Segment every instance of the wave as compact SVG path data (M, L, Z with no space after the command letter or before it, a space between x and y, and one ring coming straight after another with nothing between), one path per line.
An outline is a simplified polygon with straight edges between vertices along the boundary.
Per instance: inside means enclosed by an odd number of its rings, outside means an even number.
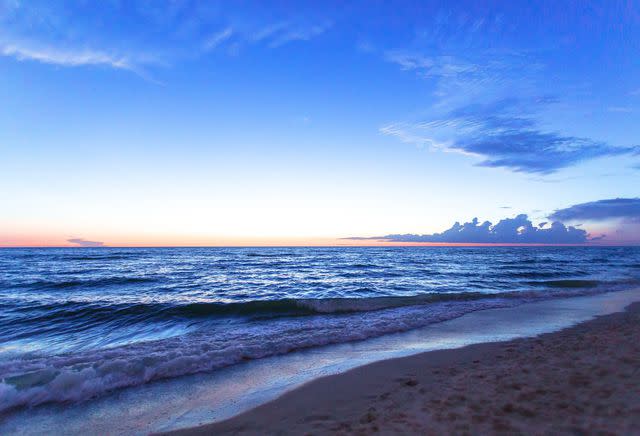
M541 278L566 277L568 272L564 271L546 271L529 270L525 271L508 271L500 274L503 276L513 278L528 278L532 279ZM574 275L588 275L588 273L584 271L572 271L571 274Z
M454 318L476 310L517 304L494 298L493 300L437 303L427 306L398 307L374 312L355 312L348 316L318 316L303 318L281 318L268 323L251 323L214 330L206 328L179 337L138 343L107 349L71 353L53 356L22 358L0 362L0 413L14 408L52 402L82 401L124 387L140 385L151 381L210 371L246 361L314 347L360 340L413 329ZM326 307L316 307L313 309L323 311Z
M27 286L36 289L61 289L81 287L94 287L118 285L124 285L155 282L157 278L135 277L108 277L104 278L79 280L63 280L59 281L45 280L39 280L28 284Z
M25 325L46 323L50 329L55 325L81 320L85 326L90 326L91 322L102 323L112 320L121 325L154 319L161 320L180 318L195 319L200 318L243 317L255 319L311 316L325 314L332 314L336 315L383 310L401 307L425 305L436 302L457 301L468 301L500 297L516 297L518 293L495 295L477 292L464 292L445 294L427 294L414 296L400 297L305 299L257 300L242 302L208 302L184 304L180 305L167 303L124 303L69 301L50 304L34 304L6 308L17 312L30 314L20 321ZM16 328L12 325L4 325L0 324L0 332L5 338L13 338L11 331Z
M137 256L136 254L132 254L128 255L124 254L114 254L110 255L93 255L71 256L65 255L62 257L64 260L85 261L95 261L114 260L118 260L129 259Z
M208 318L231 317L262 318L295 317L322 315L336 315L377 311L402 307L421 306L442 302L457 302L487 300L499 298L506 299L539 298L566 295L557 291L551 293L533 291L457 292L436 292L405 296L386 296L362 298L290 298L270 300L251 300L239 302L202 302L182 304L155 302L143 303L115 303L107 301L93 301L89 303L82 301L67 301L49 304L30 304L11 308L14 312L33 313L37 314L20 321L29 324L35 324L43 322L58 323L80 319L87 324L93 319L102 322L113 319L124 325L130 317L131 322L152 318L160 320L180 318ZM527 282L530 284L545 287L563 289L589 289L597 287L601 282L594 280L543 280ZM64 286L72 286L72 282L68 282Z
M570 280L552 280L532 281L527 283L535 286L543 286L553 288L593 288L605 283L597 280L582 280L572 279Z
M485 298L496 298L492 295L478 292L461 292L459 293L436 293L402 297L398 296L362 298L297 299L250 301L238 303L194 303L178 307L171 310L175 314L204 316L205 315L229 315L282 314L299 315L322 314L341 314L374 311L400 307L422 305L436 302L451 301L467 301Z
M270 258L288 256L292 254L290 253L285 253L287 254L281 253L260 253L250 252L245 254L245 256L249 257Z
M61 402L85 400L119 388L139 385L156 380L215 370L248 360L283 354L302 349L361 340L418 328L455 318L477 310L512 306L542 298L575 296L601 292L606 289L589 287L581 288L571 287L580 281L564 280L551 283L562 283L564 289L557 289L552 292L506 292L493 294L468 292L397 297L314 299L291 299L272 301L250 301L243 303L200 303L177 306L159 305L134 305L125 310L144 313L151 312L185 316L205 317L223 314L263 315L278 313L299 315L276 317L268 322L226 323L221 326L208 325L181 336L103 349L45 356L25 356L0 363L0 412L19 407L32 406L49 402ZM123 316L124 312L113 311L116 316Z

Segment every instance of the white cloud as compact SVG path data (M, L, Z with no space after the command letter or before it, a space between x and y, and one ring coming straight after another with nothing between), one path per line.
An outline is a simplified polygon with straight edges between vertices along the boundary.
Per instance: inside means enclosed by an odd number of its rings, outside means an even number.
M284 32L290 25L285 22L281 22L269 25L253 33L249 38L249 40L255 42L259 42L267 39L280 32Z
M434 64L433 60L420 54L416 54L397 51L390 51L385 54L385 60L397 64L404 70L417 70L415 69L423 70L430 69Z
M632 109L630 107L612 106L607 108L607 111L611 112L622 113L628 113L632 112Z
M410 71L415 70L421 76L427 78L433 77L448 78L458 78L464 75L471 75L477 73L481 70L481 66L450 55L441 55L433 57L427 57L421 54L401 51L389 51L385 53L385 60L397 64L404 70ZM482 66L483 69L488 69L488 66Z
M212 50L219 46L222 43L230 38L233 34L233 29L230 27L228 27L212 35L205 41L204 46L204 50L208 51Z
M421 123L397 122L399 123L390 123L379 128L379 133L389 136L393 136L397 138L402 142L415 145L421 148L422 147L427 146L434 150L441 150L448 151L449 144L442 142L438 142L435 138L427 136L424 133L425 126Z
M0 54L3 56L12 57L20 61L30 60L50 64L66 66L104 65L120 69L134 70L134 66L126 57L109 55L103 52L88 50L64 50L49 48L43 48L37 49L16 45L0 45Z
M326 32L330 26L329 24L319 24L315 25L298 27L289 27L285 30L275 35L268 45L271 48L277 48L288 43L296 41L307 41Z
M47 47L31 47L21 44L0 44L0 56L11 57L19 61L30 61L53 65L68 67L101 66L132 72L143 79L154 84L163 85L163 83L155 79L145 71L144 65L159 65L163 63L152 57L138 55L135 59L131 56L110 54L102 51L89 49L78 49Z
M267 48L279 47L293 41L306 41L324 33L331 27L331 23L318 17L303 18L288 8L265 19L259 6L254 10L229 8L221 9L205 6L196 8L186 3L176 1L162 7L154 2L133 1L126 26L121 25L116 18L122 15L124 6L117 2L105 2L73 4L66 7L55 7L55 2L25 2L0 0L0 56L10 57L20 61L31 61L68 67L89 66L102 66L131 71L147 79L144 67L178 63L182 60L195 58L222 46L229 55L235 55L246 45L260 45Z

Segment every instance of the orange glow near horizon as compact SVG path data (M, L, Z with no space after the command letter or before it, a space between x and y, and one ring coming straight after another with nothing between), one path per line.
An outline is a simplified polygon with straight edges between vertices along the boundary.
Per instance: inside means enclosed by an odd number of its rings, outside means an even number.
M517 247L554 246L601 246L630 245L620 241L607 241L603 240L590 242L583 244L531 244L509 243L444 243L412 242L395 242L372 239L368 240L354 240L338 238L198 238L177 238L139 238L127 240L117 238L103 241L103 247L119 248L156 247L395 247ZM27 238L0 238L0 248L84 248L63 238L40 238L35 236ZM95 240L87 237L87 241Z
M248 237L209 235L205 236L189 234L174 235L145 233L135 234L130 233L112 234L106 234L99 232L93 232L82 235L67 236L52 229L44 229L39 232L18 232L11 234L0 234L0 247L12 248L23 247L78 247L82 245L68 241L73 238L89 241L101 242L106 247L251 247L316 246L321 247L356 246L398 246L457 247L510 246L560 246L564 245L575 246L639 245L640 241L616 237L615 230L601 226L590 232L592 236L607 234L606 238L581 244L530 244L508 243L438 243L416 242L392 242L376 239L347 239L335 237L312 236L308 237L264 236L252 236Z

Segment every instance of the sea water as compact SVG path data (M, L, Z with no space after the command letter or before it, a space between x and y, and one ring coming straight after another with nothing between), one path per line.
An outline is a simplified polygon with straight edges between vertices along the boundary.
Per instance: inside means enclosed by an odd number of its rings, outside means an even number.
M211 374L238 364L328 345L350 343L423 328L484 309L512 307L531 302L629 289L640 284L640 247L351 247L347 248L139 248L0 249L0 413L6 414L47 403L67 405L93 399L127 388L199 374Z

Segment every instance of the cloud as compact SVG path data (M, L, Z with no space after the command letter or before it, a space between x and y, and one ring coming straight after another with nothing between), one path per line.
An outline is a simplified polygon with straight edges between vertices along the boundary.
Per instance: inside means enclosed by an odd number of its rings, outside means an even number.
M10 57L20 61L32 61L52 65L66 67L101 66L132 72L143 79L156 84L163 84L155 79L145 70L147 66L164 64L152 56L139 53L135 56L120 54L112 54L98 50L86 48L74 48L37 45L21 42L17 42L10 44L4 44L0 43L0 56Z
M323 23L325 24L305 25L287 25L276 29L261 39L271 39L267 46L270 48L277 48L294 41L307 41L324 33L331 27L331 23Z
M384 58L386 61L394 63L400 66L402 70L409 71L415 71L422 77L427 78L431 77L446 78L460 78L465 76L470 79L486 73L489 69L488 65L484 65L449 55L425 56L419 53L394 50L385 52Z
M639 149L628 144L613 144L575 132L562 131L553 125L564 119L554 105L561 104L559 100L545 94L551 91L553 95L568 96L560 109L565 113L585 111L587 106L567 107L577 95L574 88L568 93L562 91L577 85L554 80L559 77L546 52L529 46L505 45L506 39L496 45L493 31L488 31L492 24L501 21L490 11L475 22L455 12L434 17L432 25L424 27L424 37L418 36L403 48L382 51L384 60L425 79L425 89L431 89L432 95L418 117L383 124L379 129L380 133L397 137L401 141L429 147L434 150L460 153L479 158L478 166L506 168L511 171L533 174L546 175L591 159L630 153ZM631 106L609 107L611 111L628 112Z
M258 4L251 7L233 6L222 8L212 2L173 1L169 2L149 2L145 0L132 0L127 2L41 1L4 3L0 0L0 55L23 61L32 61L68 67L89 66L102 66L131 71L146 78L142 68L160 65L169 65L196 58L218 48L226 49L229 54L235 54L244 46L261 44L265 47L276 48L294 41L308 41L326 32L331 26L331 20L315 13L305 15L301 11L284 6L269 6Z
M424 234L396 234L379 237L369 238L381 241L392 242L464 243L541 244L581 244L587 242L588 236L587 231L570 226L566 226L559 222L554 222L548 227L542 225L534 226L525 214L521 214L513 218L506 218L501 220L495 225L488 221L480 223L477 218L463 224L457 222L450 228L442 233ZM359 240L364 238L346 238Z
M371 42L367 40L361 40L356 43L355 49L363 53L375 53L376 49L375 45Z
M431 86L434 99L431 107L443 110L449 110L473 102L493 100L512 95L525 96L538 94L536 84L545 68L538 54L516 50L500 49L490 46L477 46L457 41L442 41L437 37L436 41L426 42L424 49L396 49L383 51L383 59L399 66L401 70L411 72L428 81ZM470 27L465 34L473 31Z
M632 108L631 107L615 106L611 106L607 108L607 111L617 113L630 113L632 112Z
M251 44L262 44L268 48L273 49L281 47L289 43L297 41L308 41L323 34L332 26L330 22L326 21L319 23L313 23L297 20L290 20L288 21L281 21L255 28L249 27L240 28L233 31L234 43L237 46ZM212 48L227 40L232 36L231 32L220 33L221 38L215 40L216 44Z
M103 242L93 241L89 241L82 238L69 238L71 239L67 239L67 242L78 245L78 246L83 247L103 247L104 243Z
M229 39L233 34L233 30L230 26L226 28L213 34L205 41L204 45L204 49L207 51L213 50L223 42Z
M538 97L530 99L519 99L513 98L503 99L487 104L472 104L458 108L447 113L444 117L416 123L393 123L380 128L381 133L395 136L404 142L409 142L421 145L430 145L437 149L457 152L482 158L478 166L506 168L513 171L536 174L549 174L583 161L608 156L636 153L640 150L638 147L618 147L588 138L565 135L556 132L542 130L531 114L535 109L554 103L554 99L547 97Z
M602 235L592 237L591 236L590 241L598 241L603 240L608 236L605 234L600 234Z
M385 60L397 64L404 70L410 71L411 70L428 70L434 66L435 62L433 59L424 56L420 54L402 52L398 51L390 51L385 54Z
M75 51L52 48L44 48L36 49L13 44L11 45L0 45L0 55L5 56L12 57L20 61L29 60L37 61L43 63L74 67L85 65L105 65L113 68L130 70L134 70L134 66L129 59L123 56L113 56L98 51L86 50Z
M143 66L162 63L147 50L135 43L129 35L111 33L118 29L128 29L124 27L111 28L110 24L118 10L105 5L93 6L71 3L67 5L57 5L53 2L15 2L10 7L0 8L0 56L9 57L19 61L30 61L65 67L100 66L129 71L147 79Z
M557 220L568 221L582 220L591 221L601 221L613 219L622 219L635 222L640 223L640 198L614 198L578 204L562 209L557 210L548 217Z

